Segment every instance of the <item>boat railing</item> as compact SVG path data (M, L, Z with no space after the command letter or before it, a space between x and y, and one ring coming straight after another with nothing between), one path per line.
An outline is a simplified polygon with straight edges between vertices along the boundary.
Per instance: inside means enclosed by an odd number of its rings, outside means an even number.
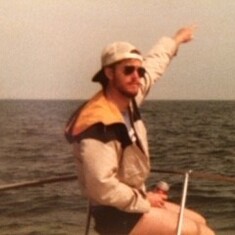
M72 174L65 174L61 176L33 180L19 182L0 185L0 192L3 191L17 189L28 187L32 187L41 186L41 185L55 183L59 182L76 180L77 179L77 175L76 174L70 175ZM219 174L203 172L199 171L193 171L189 174L191 178L196 178L204 180L215 181L223 181L229 183L235 183L235 178L233 177ZM185 175L186 170L176 170L162 169L155 168L151 169L152 174L153 173L172 174L181 175Z
M180 211L178 219L177 231L176 235L181 235L182 230L183 218L184 211L186 202L187 194L188 189L189 177L213 181L223 181L229 183L235 183L235 179L234 177L211 173L202 172L189 170L185 171L186 170L178 170L158 169L155 168L150 170L153 173L162 173L171 174L184 175L184 181L182 193L181 198ZM0 185L0 192L10 190L23 188L28 187L34 187L43 185L48 184L75 180L77 179L77 175L62 175L64 176L54 177L48 178L21 182L8 184ZM86 224L85 235L89 234L90 221L91 217L90 212L90 206L88 205L87 221Z

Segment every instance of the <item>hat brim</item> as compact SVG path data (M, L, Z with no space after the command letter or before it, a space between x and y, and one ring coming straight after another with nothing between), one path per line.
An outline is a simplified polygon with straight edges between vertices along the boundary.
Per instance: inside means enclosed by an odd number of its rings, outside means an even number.
M107 78L104 72L104 69L99 70L93 77L92 80L94 82L98 82L102 83L108 80L107 79Z

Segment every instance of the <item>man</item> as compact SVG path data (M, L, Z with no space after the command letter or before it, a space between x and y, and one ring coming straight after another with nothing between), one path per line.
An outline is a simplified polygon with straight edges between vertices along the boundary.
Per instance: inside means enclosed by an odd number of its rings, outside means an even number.
M93 78L93 82L99 82L102 86L102 90L81 107L71 118L66 128L66 136L69 142L73 143L77 163L78 175L81 190L88 199L91 205L91 212L95 222L95 230L101 234L162 235L175 235L177 225L179 206L169 202L164 194L153 192L146 192L145 183L150 171L150 165L146 131L139 112L138 107L142 102L157 79L163 74L171 59L175 56L180 44L191 41L194 31L194 27L187 27L178 31L173 38L162 38L150 51L144 59L139 50L128 42L116 42L107 46L102 52L102 68ZM192 211L185 210L183 234L212 235L215 234L206 226L204 218Z

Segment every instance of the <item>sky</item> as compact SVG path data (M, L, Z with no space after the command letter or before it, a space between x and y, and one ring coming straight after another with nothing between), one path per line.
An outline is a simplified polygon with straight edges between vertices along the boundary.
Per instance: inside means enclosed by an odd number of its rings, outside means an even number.
M183 0L122 0L118 1L102 0L0 0L0 99L87 99L100 89L99 84L91 82L91 78L100 68L100 55L103 48L108 44L114 41L127 41L135 45L145 54L163 36L173 36L179 28L193 24L197 24L198 28L193 41L180 47L178 54L173 60L165 73L152 89L149 95L148 99L171 100L177 99L190 100L235 100L235 81L234 77L235 71L235 29L234 25L235 15L235 0L199 0L195 1Z

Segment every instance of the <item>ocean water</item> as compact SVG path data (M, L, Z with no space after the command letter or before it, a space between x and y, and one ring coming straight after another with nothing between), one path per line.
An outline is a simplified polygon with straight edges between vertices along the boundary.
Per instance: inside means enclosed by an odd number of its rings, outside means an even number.
M147 101L140 110L148 128L152 168L198 171L214 174L220 174L235 177L235 101ZM1 100L0 105L0 185L31 180L75 174L76 170L71 146L64 140L63 132L66 121L74 110L80 105L82 101L25 101ZM17 189L0 192L0 235L67 235L84 234L86 219L87 202L81 196L76 180L50 184L42 186ZM186 206L202 213L207 219L210 226L215 229L217 235L235 235L235 184L223 181L205 179L190 178L188 195ZM166 180L171 186L170 199L180 204L183 177L178 175L156 173L152 173L147 185L153 184L159 180Z

